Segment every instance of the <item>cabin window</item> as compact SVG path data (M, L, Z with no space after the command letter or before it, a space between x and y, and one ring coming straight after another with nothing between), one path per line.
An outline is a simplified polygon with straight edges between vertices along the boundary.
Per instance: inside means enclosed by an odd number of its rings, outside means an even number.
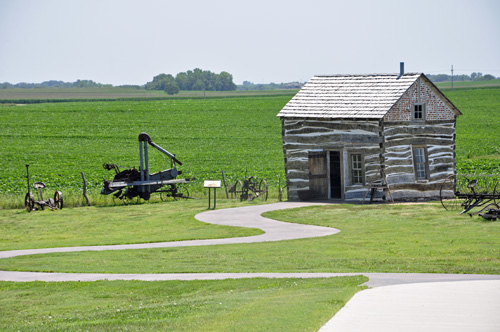
M428 177L428 168L427 155L427 151L426 147L414 147L413 150L414 165L415 171L415 175L417 180L426 180Z
M361 185L364 183L363 178L363 168L362 155L360 154L351 154L350 158L351 164L351 184L354 185Z
M412 120L422 121L425 120L425 104L413 104L412 107Z

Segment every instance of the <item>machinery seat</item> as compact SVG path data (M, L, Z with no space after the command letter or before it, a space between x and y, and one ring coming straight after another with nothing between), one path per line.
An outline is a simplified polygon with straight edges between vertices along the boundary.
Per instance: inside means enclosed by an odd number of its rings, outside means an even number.
M35 186L33 187L37 189L41 189L45 188L45 184L42 182L34 182L33 186Z

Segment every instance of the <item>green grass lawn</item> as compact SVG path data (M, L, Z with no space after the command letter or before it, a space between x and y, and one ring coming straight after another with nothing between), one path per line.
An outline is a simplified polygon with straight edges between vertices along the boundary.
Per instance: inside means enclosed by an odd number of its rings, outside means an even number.
M29 214L23 210L3 210L0 214L0 250L5 250L93 245L99 245L177 241L198 239L221 238L257 235L262 233L262 230L216 225L211 225L198 221L194 218L195 214L206 211L207 207L206 200L167 202L160 203L123 205L103 207L84 207L71 209L35 211ZM219 207L227 208L242 205L235 201L226 200L219 202Z
M437 203L402 205L332 205L268 212L266 216L286 221L334 227L342 230L338 234L320 238L265 243L195 247L48 254L18 257L0 260L0 270L61 272L145 273L198 272L423 272L500 274L500 222L490 222L446 211ZM211 281L182 281L149 282L127 281L72 282L50 283L36 282L22 283L0 282L0 330L45 331L63 330L80 331L106 331L110 330L145 331L163 330L186 331L198 330L211 331L316 331L358 291L365 277L308 280L294 279L254 279ZM203 224L194 220L195 214L206 209L206 201L180 201L165 203L67 209L59 211L36 211L31 213L15 210L0 210L0 229L2 249L72 245L125 243L252 235L257 231ZM220 200L219 207L244 206L252 203Z
M25 256L0 260L0 269L28 271L140 273L257 272L408 272L451 273L500 273L500 222L483 222L479 217L473 218L444 210L440 204L423 204L397 205L333 205L269 212L267 216L287 221L313 224L341 229L340 234L319 238L264 243L224 245L220 246L151 249L141 250L123 250L115 252L86 252ZM112 244L117 238L106 234L96 235L90 227L81 227L79 232L80 240L74 238L70 241L75 245L103 242ZM164 209L161 215L165 223L176 223L175 212ZM2 232L10 233L12 237L25 231L25 228L9 229L9 224L2 223ZM123 243L137 242L135 235L131 232L118 239ZM189 234L195 222L163 227L185 227L184 234ZM132 217L129 222L143 217L139 211L147 212L149 206L136 206L137 217ZM100 222L109 224L110 229L118 226L102 217ZM58 236L59 230L54 230L54 236Z
M324 324L358 291L362 289L359 285L368 279L364 277L349 277L345 278L313 279L254 279L211 281L164 281L158 282L124 281L73 282L51 283L36 282L24 283L0 282L0 330L5 331L223 331L316 331Z

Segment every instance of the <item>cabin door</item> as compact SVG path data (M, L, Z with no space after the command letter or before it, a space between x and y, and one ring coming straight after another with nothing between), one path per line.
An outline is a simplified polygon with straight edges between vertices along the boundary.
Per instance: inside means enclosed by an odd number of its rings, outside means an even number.
M330 193L331 199L342 199L342 195L341 166L341 159L340 155L341 155L340 151L330 151L329 161L330 179Z
M312 198L317 199L328 199L328 181L327 152L309 152L309 185L310 191Z

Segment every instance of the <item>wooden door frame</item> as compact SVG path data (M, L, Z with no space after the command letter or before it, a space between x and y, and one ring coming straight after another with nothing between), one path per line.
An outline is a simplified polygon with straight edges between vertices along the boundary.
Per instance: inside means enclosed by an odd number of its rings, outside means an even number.
M326 150L327 154L327 165L328 187L328 200L343 201L345 198L345 194L344 177L345 173L344 154L344 149L342 148L338 148L336 149L332 149ZM330 166L330 153L332 152L339 152L340 162L340 184L341 198L332 198L331 195L331 189Z
M309 188L311 195L312 199L328 199L328 189L329 191L328 182L328 175L329 169L327 160L328 152L323 150L314 150L308 152L309 182ZM317 165L321 165L322 172L318 173ZM313 168L312 166L316 166Z
M345 181L344 177L346 173L345 166L345 155L344 157L345 152L344 148L336 148L338 149L318 150L309 151L308 156L308 160L311 153L325 153L326 172L327 192L325 199L329 200L342 201L345 199ZM331 183L330 168L330 152L338 152L340 160L339 159L340 165L340 198L332 198L331 191L332 187ZM309 174L312 172L309 168Z

